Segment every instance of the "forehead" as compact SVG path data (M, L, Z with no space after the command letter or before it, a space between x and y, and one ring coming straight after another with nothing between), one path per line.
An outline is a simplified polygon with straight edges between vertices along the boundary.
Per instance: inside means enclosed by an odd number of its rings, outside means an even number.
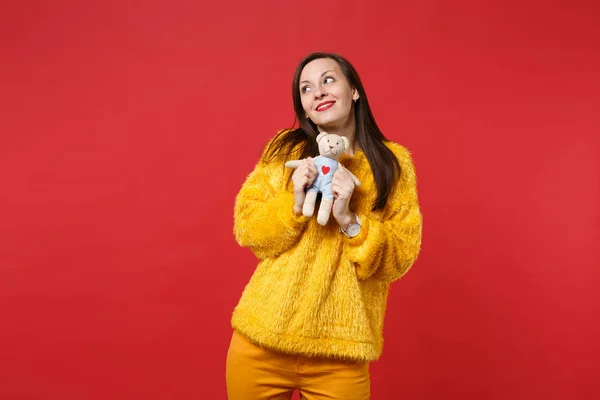
M328 58L320 58L322 59L317 59L310 62L304 67L301 73L300 81L315 81L319 80L320 76L326 71L331 70L338 74L341 74L341 71L337 62L332 59Z

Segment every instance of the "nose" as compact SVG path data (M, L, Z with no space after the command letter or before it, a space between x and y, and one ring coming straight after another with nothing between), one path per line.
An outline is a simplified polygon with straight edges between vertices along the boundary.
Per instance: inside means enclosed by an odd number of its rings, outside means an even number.
M324 97L326 94L321 85L320 85L315 88L314 93L315 98L318 99Z

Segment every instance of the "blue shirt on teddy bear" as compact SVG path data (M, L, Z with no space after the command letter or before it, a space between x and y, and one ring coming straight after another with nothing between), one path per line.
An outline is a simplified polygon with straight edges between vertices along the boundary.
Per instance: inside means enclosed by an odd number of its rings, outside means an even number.
M324 156L316 156L314 159L318 171L318 175L312 185L308 188L307 192L322 192L322 198L333 199L331 184L333 175L338 168L338 161Z

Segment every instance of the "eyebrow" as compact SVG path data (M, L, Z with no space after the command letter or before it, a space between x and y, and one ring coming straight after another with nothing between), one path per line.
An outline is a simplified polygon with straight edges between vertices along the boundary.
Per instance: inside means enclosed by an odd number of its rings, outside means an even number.
M327 70L323 72L320 77L322 77L329 72L336 72L332 70ZM303 81L301 81L300 84L304 83L307 82L305 83L310 83L309 81L305 80Z

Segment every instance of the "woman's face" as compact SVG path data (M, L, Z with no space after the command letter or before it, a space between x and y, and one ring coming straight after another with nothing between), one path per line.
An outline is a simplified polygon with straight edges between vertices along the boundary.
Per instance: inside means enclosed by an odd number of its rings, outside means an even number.
M328 58L321 58L310 62L304 68L301 73L299 86L301 101L306 116L322 130L326 130L330 127L342 128L354 122L353 103L359 96L357 91L351 87L336 61Z

